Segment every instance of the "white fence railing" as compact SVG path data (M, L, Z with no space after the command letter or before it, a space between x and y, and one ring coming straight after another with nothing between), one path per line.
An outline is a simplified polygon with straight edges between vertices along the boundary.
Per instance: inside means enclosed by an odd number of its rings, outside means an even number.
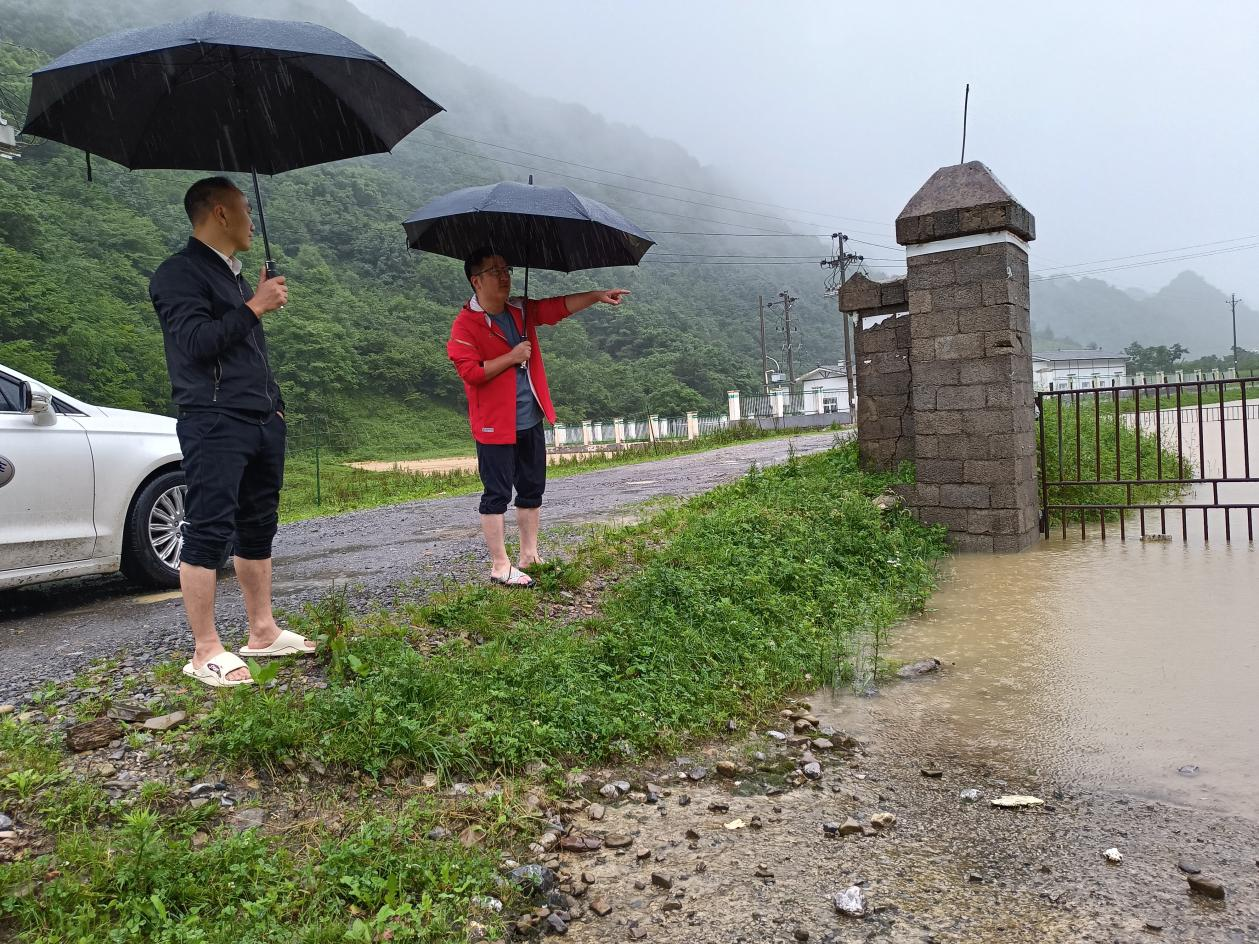
M1169 384L1194 382L1235 381L1238 377L1233 368L1227 370L1154 372L1122 376L1103 375L1056 377L1036 377L1034 386L1038 390L1088 390L1154 384ZM1252 379L1254 373L1243 370L1241 379Z
M693 411L680 416L663 416L655 415L615 418L611 420L589 420L578 423L559 423L545 430L547 446L593 448L665 440L693 439L729 428L734 423L772 418L776 420L799 416L832 416L837 420L843 417L827 407L824 398L819 395L776 391L768 395L743 395L736 391L729 391L727 413L700 413Z

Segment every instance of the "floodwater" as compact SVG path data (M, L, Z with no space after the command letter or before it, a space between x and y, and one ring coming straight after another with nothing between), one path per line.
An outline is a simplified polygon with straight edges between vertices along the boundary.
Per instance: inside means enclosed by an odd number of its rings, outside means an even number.
M1019 555L967 555L952 558L925 614L888 634L887 653L898 659L940 658L944 671L911 684L887 685L875 698L841 698L850 729L925 755L955 755L1016 764L1062 781L1259 818L1259 546L1247 540L1246 512L1232 511L1232 541L1224 541L1223 511L1212 511L1209 540L1204 539L1201 511L1189 514L1186 540L1179 511L1167 514L1166 541L1141 540L1138 516L1128 517L1124 542L1113 522L1103 543L1094 522L1083 540L1078 525ZM1241 416L1228 420L1229 477L1241 476L1245 461ZM1259 503L1259 483L1229 483L1223 501ZM1192 457L1216 477L1224 472L1221 449L1207 440L1204 453ZM1259 416L1246 421L1254 475ZM1211 487L1198 486L1182 499L1187 503L1211 502ZM1145 515L1148 534L1164 532L1158 511Z

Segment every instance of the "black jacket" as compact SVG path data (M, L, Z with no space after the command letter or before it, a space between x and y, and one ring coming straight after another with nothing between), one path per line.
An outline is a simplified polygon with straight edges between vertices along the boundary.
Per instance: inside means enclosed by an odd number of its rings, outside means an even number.
M240 411L265 415L285 411L282 397L270 369L262 323L246 304L254 292L242 276L235 276L214 249L191 237L186 247L163 262L150 280L150 296L161 323L173 401L182 410Z

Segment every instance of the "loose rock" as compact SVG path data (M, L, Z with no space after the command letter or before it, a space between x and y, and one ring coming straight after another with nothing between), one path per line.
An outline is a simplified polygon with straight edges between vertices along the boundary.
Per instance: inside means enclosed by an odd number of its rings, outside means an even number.
M959 792L959 799L963 802L977 802L981 797L981 792L975 788L967 788Z
M899 678L906 679L910 679L915 678L938 671L941 666L940 660L932 658L904 666L896 672Z
M802 769L805 776L812 780L817 780L821 778L822 774L822 770L821 766L818 762L814 761L806 764Z
M1102 854L1106 861L1113 864L1118 864L1122 862L1123 856L1121 852L1116 848L1112 847L1104 851Z
M1180 860L1177 865L1178 869L1183 873L1187 875L1196 875L1200 874L1201 870L1196 864L1184 860Z
M880 829L890 827L896 823L896 819L895 815L889 812L877 812L871 816L871 824L875 827Z
M859 886L854 885L833 896L833 904L837 913L853 917L862 917L865 912L865 904L864 893Z
M187 714L183 711L176 711L169 714L157 717L153 717L148 719L143 722L143 727L149 730L163 732L171 729L183 723L187 720Z
M737 764L731 761L722 761L716 764L716 770L719 775L728 778L733 777L737 774L738 768Z
M596 851L602 847L604 841L596 836L580 835L575 834L567 836L560 840L560 847L566 851L580 853L584 853Z
M112 705L107 712L107 717L125 722L136 723L142 722L153 717L153 712L147 706L133 703L121 702Z
M862 833L862 824L852 817L848 817L843 824L839 826L837 831L840 836L847 836Z
M66 747L74 753L80 753L105 747L121 734L121 725L117 720L108 718L100 718L72 726L66 733Z
M1008 795L992 799L991 803L993 807L1017 809L1018 808L1029 808L1043 805L1044 801L1040 798L1023 795Z
M1220 882L1214 879L1198 875L1189 875L1187 881L1191 892L1216 900L1223 900L1226 896L1225 888Z
M653 872L651 875L651 883L655 886L664 890L671 890L673 886L673 882L671 878L659 872Z
M617 833L609 834L604 837L604 844L607 848L614 849L626 848L632 844L632 839L626 835Z
M688 776L691 781L697 782L702 780L707 777L708 773L707 769L703 767L696 767L688 772Z
M592 821L601 821L604 817L606 813L606 808L601 804L592 804L587 809L587 814Z
M509 874L510 881L522 890L543 895L548 894L556 887L558 879L554 871L542 865L534 863L520 866L512 870Z
M590 906L591 910L599 917L605 917L613 911L613 907L605 898L598 898L593 901Z

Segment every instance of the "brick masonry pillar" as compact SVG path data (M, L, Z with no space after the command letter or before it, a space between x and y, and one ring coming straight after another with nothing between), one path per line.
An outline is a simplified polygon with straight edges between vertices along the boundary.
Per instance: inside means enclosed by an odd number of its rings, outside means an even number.
M1030 328L1028 242L1035 238L1035 219L980 161L938 169L907 205L895 222L897 238L907 252L906 282L911 334L910 361L917 485L906 496L924 522L945 525L955 549L962 551L1019 551L1038 540L1038 504Z

